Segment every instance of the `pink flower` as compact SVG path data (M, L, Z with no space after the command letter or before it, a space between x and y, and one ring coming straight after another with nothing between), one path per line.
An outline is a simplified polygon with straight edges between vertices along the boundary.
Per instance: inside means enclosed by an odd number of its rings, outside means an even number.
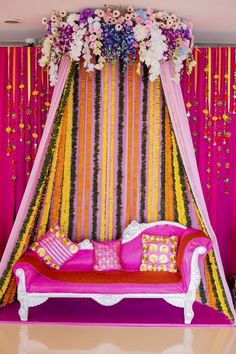
M114 10L113 13L113 17L118 18L120 15L120 11L118 10Z
M136 18L136 23L138 24L142 24L143 23L143 19L139 17Z
M91 34L89 38L91 42L94 42L96 39L97 38L96 35L92 34L92 36Z
M133 22L131 20L126 22L128 26L132 27L133 26Z
M92 50L93 48L94 50L95 46L94 42L91 42L89 46Z
M132 6L128 6L127 11L129 12L127 13L132 13L134 10Z
M79 30L79 26L78 25L74 25L73 27L73 31L76 32Z

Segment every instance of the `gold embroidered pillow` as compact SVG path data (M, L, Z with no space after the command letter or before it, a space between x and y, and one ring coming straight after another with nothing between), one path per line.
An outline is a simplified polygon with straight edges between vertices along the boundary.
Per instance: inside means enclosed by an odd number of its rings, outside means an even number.
M142 234L142 261L140 267L140 271L160 271L173 272L177 272L176 259L177 246L178 242L178 237L173 235L174 236L164 236L152 235Z
M33 243L30 247L31 250L37 253L39 257L41 257L46 265L50 268L59 269L73 257L75 253L77 253L79 249L78 245L69 240L66 234L63 232L58 224L54 224L45 234L41 239Z

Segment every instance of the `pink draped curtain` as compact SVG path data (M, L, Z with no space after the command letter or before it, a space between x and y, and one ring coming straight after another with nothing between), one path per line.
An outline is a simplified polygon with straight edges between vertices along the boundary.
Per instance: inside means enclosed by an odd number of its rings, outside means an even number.
M236 210L235 206L236 198L236 157L235 153L236 149L236 48L230 48L205 48L195 49L194 56L197 64L190 76L185 71L182 81L182 90L189 122L199 170L201 181L206 203L212 226L216 234L225 271L228 276L236 273L236 259L235 255L236 245Z

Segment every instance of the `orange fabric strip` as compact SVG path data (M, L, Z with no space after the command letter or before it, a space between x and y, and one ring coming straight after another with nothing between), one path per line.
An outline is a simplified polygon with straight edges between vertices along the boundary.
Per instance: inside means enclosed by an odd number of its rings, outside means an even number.
M78 163L77 186L77 198L78 202L77 209L77 219L76 223L77 227L77 241L80 242L82 222L82 218L84 214L82 202L83 198L83 193L84 183L83 179L84 173L84 148L85 128L84 124L85 118L85 114L86 92L86 74L85 69L82 65L80 71L80 78L81 76L80 87L79 118L78 117L79 123L79 129L78 152Z

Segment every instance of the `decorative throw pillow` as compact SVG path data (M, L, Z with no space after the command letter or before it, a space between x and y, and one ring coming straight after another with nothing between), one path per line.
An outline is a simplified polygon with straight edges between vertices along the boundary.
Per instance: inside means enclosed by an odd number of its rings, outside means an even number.
M33 243L30 247L31 250L36 252L43 260L48 267L55 269L59 269L73 257L75 253L77 253L79 249L78 245L69 240L66 234L63 232L58 224L54 224L45 234L41 239Z
M177 272L176 259L177 246L178 242L178 237L173 235L174 236L164 236L152 235L142 234L142 261L140 267L140 271L158 271Z
M122 264L121 266L120 256L121 240L115 240L117 241L97 242L93 241L94 251L94 262L93 269L96 271L103 271L122 270Z

